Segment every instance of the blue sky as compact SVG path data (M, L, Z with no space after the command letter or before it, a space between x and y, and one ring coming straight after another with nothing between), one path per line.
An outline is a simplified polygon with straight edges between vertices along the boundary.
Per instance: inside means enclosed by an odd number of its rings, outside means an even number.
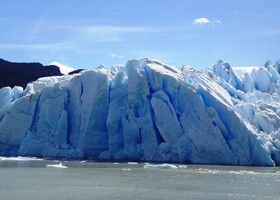
M76 68L94 68L102 64L109 66L113 64L125 64L128 59L150 57L164 62L168 64L178 66L185 64L198 68L214 65L219 58L229 61L232 66L252 66L261 65L268 59L274 61L280 58L280 0L274 0L198 0L194 1L182 0L113 0L50 0L46 1L32 0L10 0L1 2L0 11L0 57L7 60L17 62L40 62L46 65L54 61Z

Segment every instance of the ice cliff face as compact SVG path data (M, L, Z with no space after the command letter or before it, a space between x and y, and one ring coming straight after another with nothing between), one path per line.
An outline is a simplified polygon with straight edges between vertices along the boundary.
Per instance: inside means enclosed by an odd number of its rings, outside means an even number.
M255 165L265 165L272 166L280 163L280 95L279 61L274 67L269 63L262 68L242 77L236 74L230 65L223 61L219 61L213 68L199 70L184 66L179 68L166 65L157 61L149 59L129 60L125 66L113 66L111 71L101 67L95 70L84 71L78 74L59 77L42 78L37 81L30 83L24 91L19 86L12 89L8 87L0 89L0 155L9 156L27 156L52 157L117 159L178 162L214 164Z

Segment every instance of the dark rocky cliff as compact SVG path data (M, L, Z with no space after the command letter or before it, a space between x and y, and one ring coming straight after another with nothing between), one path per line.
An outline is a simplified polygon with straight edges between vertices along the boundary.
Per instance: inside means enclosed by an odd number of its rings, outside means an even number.
M59 67L55 66L56 65L44 66L39 63L17 63L6 61L2 59L0 59L0 88L7 86L13 87L16 86L20 86L24 88L26 87L27 83L37 80L38 78L50 76L60 76L62 75L60 71Z

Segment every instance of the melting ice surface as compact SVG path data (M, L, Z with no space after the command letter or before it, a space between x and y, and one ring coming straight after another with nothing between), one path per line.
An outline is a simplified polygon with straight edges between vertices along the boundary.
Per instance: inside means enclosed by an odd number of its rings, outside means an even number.
M68 200L81 199L87 200L119 199L199 199L220 200L229 199L233 200L241 199L245 200L266 199L279 199L280 193L279 189L280 185L280 171L279 167L254 167L232 166L187 165L179 164L177 169L144 169L145 164L141 163L133 165L120 162L117 166L113 163L69 161L33 160L21 162L17 162L6 160L0 161L0 192L1 200L22 199L34 200L39 198L43 200L52 199ZM45 165L56 165L61 162L63 166L70 167L66 170L47 169Z
M0 89L0 156L27 156L80 159L84 158L117 160L171 162L182 163L273 166L280 164L280 65L278 60L273 66L269 61L265 65L239 76L227 62L219 61L213 67L199 70L187 66L173 67L152 59L142 59L140 60L129 60L125 66L121 65L113 66L111 70L107 69L103 66L95 70L84 71L78 74L59 77L47 77L28 84L25 90L19 87L12 88L7 87Z

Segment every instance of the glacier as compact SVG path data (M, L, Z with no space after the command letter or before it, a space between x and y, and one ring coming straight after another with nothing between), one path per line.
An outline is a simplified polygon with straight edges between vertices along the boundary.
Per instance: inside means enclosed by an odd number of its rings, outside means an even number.
M129 60L125 65L114 65L111 69L101 66L94 70L85 70L77 74L55 77L44 77L28 84L26 88L16 87L12 88L6 87L0 89L0 156L30 156L48 158L54 158L147 161L183 163L239 165L270 166L280 165L280 60L273 65L268 60L263 67L255 68L250 72L240 76L227 61L220 60L212 67L197 69L184 65L180 67L169 66L156 60L146 58Z

